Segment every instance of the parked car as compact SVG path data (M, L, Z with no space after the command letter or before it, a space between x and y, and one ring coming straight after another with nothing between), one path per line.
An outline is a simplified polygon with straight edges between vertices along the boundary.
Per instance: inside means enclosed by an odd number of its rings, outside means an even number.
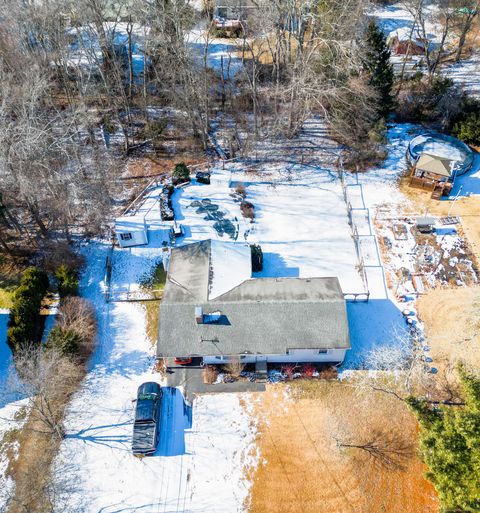
M133 428L132 449L133 455L140 456L150 455L154 453L157 447L159 439L159 425L161 405L162 391L160 385L154 382L145 382L138 388L137 395L134 426Z
M174 363L178 365L188 365L192 363L192 358L190 357L175 357L174 359Z

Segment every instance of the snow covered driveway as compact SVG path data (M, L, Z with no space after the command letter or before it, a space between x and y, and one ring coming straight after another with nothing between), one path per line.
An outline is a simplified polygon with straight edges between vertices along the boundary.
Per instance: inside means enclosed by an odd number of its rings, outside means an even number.
M241 405L241 396L230 394L202 397L194 401L193 412L185 405L180 390L165 389L165 400L162 406L161 439L157 452L152 458L136 459L130 450L136 390L143 381L158 380L160 375L152 373L153 349L145 333L145 314L142 306L134 303L104 303L100 284L108 248L100 244L91 244L85 251L88 263L81 292L96 304L99 329L98 348L93 357L90 371L82 388L73 399L66 420L67 435L56 462L57 481L62 491L56 509L60 512L104 513L141 511L145 513L170 512L241 512L250 487L243 479L245 465L250 462L249 457L255 434L248 415ZM129 266L128 250L117 261ZM132 266L132 273L148 271L148 264L139 268ZM150 265L157 261L152 251Z

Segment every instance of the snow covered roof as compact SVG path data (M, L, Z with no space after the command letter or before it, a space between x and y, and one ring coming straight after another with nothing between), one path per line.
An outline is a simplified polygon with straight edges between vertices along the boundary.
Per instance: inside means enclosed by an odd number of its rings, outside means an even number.
M145 219L144 215L127 215L117 218L115 222L115 230L118 234L119 232L126 233L140 231L146 231L146 226Z
M173 249L168 277L160 310L160 322L157 352L159 356L191 355L274 354L284 354L290 348L333 349L350 347L346 305L338 278L248 278L233 286L243 276L241 259L246 256L234 243L224 243L218 248L212 249L217 241L205 241ZM220 284L215 286L215 294L209 297L207 292L210 281L209 264L212 254L214 260L221 258L223 269L219 269ZM215 313L218 322L198 323L196 312L201 308L204 318ZM229 289L220 295L219 291Z
M418 45L422 46L423 42L419 38L416 33L416 31L412 31L410 27L402 27L397 29L396 29L389 33L387 37L387 42L397 40L401 42L406 42L411 41Z
M201 242L190 244L176 248L172 252L169 267L169 280L172 285L169 289L165 291L165 295L175 301L186 296L201 302L211 300L229 291L251 277L252 272L251 265L251 252L249 244L242 243L238 244L215 240L207 240Z

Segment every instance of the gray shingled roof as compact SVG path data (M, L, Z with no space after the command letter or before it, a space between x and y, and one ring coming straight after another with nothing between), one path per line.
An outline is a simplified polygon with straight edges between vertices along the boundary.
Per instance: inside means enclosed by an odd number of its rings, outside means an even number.
M160 321L157 354L164 357L193 355L272 354L284 354L289 349L299 348L314 349L346 349L350 347L345 300L337 278L261 278L248 280L214 300L207 301L209 267L205 263L209 250L209 240L173 249L168 276L175 276L175 280L167 279L164 296L160 308ZM204 314L221 312L221 320L215 324L196 324L195 317L195 307L202 307Z

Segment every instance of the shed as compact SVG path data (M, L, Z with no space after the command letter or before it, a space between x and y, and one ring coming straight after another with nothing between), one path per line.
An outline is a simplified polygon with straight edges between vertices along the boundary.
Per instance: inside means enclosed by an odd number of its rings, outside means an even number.
M394 54L397 55L423 55L425 48L425 43L420 38L416 36L415 32L412 34L411 28L405 27L397 29L388 34L387 39L387 44L391 47Z
M128 247L148 244L148 239L147 226L143 215L126 215L116 219L115 226L115 232L118 243L121 247Z
M436 222L434 218L430 217L419 217L416 221L416 225L418 230L422 233L431 233L433 230Z

